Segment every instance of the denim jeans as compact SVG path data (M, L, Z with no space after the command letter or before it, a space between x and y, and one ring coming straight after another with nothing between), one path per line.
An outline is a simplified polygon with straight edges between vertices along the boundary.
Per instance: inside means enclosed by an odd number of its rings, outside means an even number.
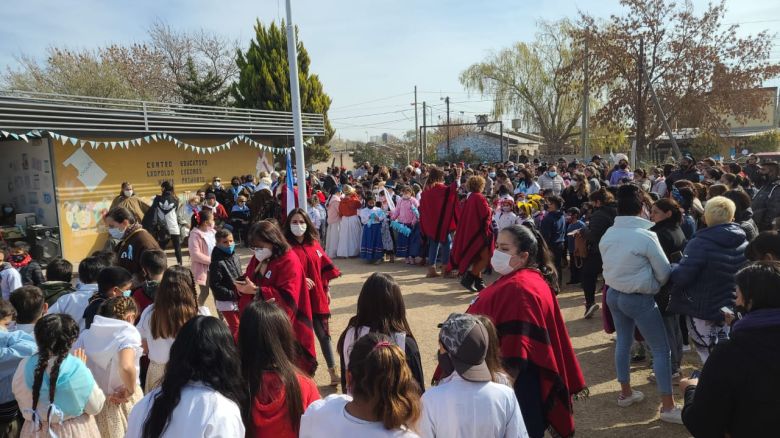
M653 296L648 294L626 294L609 287L607 298L607 303L612 315L617 336L615 355L615 361L617 380L621 383L625 384L630 382L630 351L635 327L638 327L642 335L652 351L653 359L653 369L655 373L658 391L662 395L672 395L671 366L671 353L662 317Z
M447 265L450 255L451 235L447 234L446 240L442 242L435 241L431 239L428 240L428 265L434 265L438 264L443 265ZM437 253L440 257L440 262L437 264Z
M680 371L682 356L682 350L683 344L682 333L679 322L679 314L671 314L663 317L666 332L671 351L671 369L672 373L678 372Z

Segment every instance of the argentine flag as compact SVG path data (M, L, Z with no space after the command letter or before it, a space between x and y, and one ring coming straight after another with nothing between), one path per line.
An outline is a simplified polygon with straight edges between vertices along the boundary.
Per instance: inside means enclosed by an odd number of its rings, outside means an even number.
M294 187L294 181L292 168L291 163L291 155L289 150L286 155L286 201L287 206L286 210L286 214L289 214L289 212L296 208L295 200Z

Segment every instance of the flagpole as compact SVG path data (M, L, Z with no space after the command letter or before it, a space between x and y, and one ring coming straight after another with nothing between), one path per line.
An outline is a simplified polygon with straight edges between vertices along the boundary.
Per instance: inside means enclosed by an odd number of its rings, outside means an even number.
M299 193L298 198L299 207L306 210L307 206L307 195L305 175L305 167L303 137L301 115L300 89L299 84L297 60L297 42L295 32L295 28L292 21L291 0L286 0L288 58L290 79L295 148L295 152Z

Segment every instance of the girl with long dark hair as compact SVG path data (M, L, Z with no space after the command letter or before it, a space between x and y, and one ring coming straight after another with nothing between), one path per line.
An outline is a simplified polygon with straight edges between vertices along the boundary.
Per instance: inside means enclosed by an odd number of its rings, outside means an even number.
M270 221L262 221L253 225L249 232L248 242L254 254L247 267L245 279L234 282L239 293L239 313L255 299L267 301L273 298L286 313L291 322L299 347L297 365L305 372L313 376L317 366L312 319L312 305L304 269L298 257L291 249L279 226Z
M514 379L514 387L530 438L541 438L549 426L559 435L567 437L574 434L572 397L586 389L585 382L575 354L554 292L558 286L557 276L550 252L544 240L538 232L522 225L512 225L502 230L497 237L497 248L491 260L494 270L502 276L481 292L466 313L487 315L497 326L504 367Z
M181 328L191 319L198 315L211 315L207 307L197 307L195 281L190 270L181 266L173 266L166 270L155 294L155 302L146 308L142 313L137 327L141 335L143 347L150 361L144 388L148 393L158 385L165 371L165 366L169 359L171 347Z
M370 333L379 333L390 337L405 353L406 360L414 378L418 382L421 392L424 388L424 378L419 349L407 320L405 305L400 287L390 274L375 272L366 281L362 287L357 303L357 313L349 321L337 344L342 372L341 379L342 387L346 392L348 388L346 372L349 364L350 354L356 342L362 337Z
M350 395L334 394L324 400L314 401L301 418L300 438L314 438L335 436L412 438L419 437L413 432L421 415L420 389L413 377L406 363L403 350L389 337L380 333L370 333L357 341L352 348L347 372Z
M66 314L51 314L43 317L36 324L34 332L38 353L21 361L13 377L12 384L13 392L25 421L20 437L55 436L62 438L100 438L101 436L93 416L100 412L105 400L105 396L85 364L86 358L82 350L68 354L79 334L79 327L75 320Z
M226 325L216 318L197 315L184 324L170 350L170 358L167 367L170 372L166 372L159 387L151 391L134 407L129 416L127 438L230 437L245 437L244 414L241 408L247 404L246 385L242 377L238 351L232 336Z
M312 323L314 332L317 338L328 368L332 387L339 384L339 376L336 370L329 327L331 297L328 283L342 274L338 268L327 255L318 240L318 233L310 219L303 209L298 209L291 210L283 227L285 237L290 246L292 251L298 258L304 270L306 285L308 289L312 311Z
M241 356L242 373L249 387L249 428L252 436L261 437L296 438L299 430L301 416L307 407L314 401L320 399L317 387L313 380L295 366L296 343L289 320L284 312L276 304L263 301L253 301L242 313L238 344Z

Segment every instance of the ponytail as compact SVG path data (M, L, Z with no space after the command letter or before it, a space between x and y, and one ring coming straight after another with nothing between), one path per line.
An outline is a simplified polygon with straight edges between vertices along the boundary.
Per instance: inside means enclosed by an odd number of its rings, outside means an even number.
M355 344L351 353L348 369L352 376L350 389L353 396L363 401L375 400L373 412L380 420L386 430L393 430L404 426L409 429L413 429L421 415L420 389L407 364L404 353L388 336L374 332L361 337Z
M526 267L536 269L542 274L549 286L556 295L559 293L560 289L558 281L558 274L553 262L551 253L548 246L538 230L530 226L518 225L512 225L505 228L500 232L508 232L512 237L518 252L528 252L528 262Z

